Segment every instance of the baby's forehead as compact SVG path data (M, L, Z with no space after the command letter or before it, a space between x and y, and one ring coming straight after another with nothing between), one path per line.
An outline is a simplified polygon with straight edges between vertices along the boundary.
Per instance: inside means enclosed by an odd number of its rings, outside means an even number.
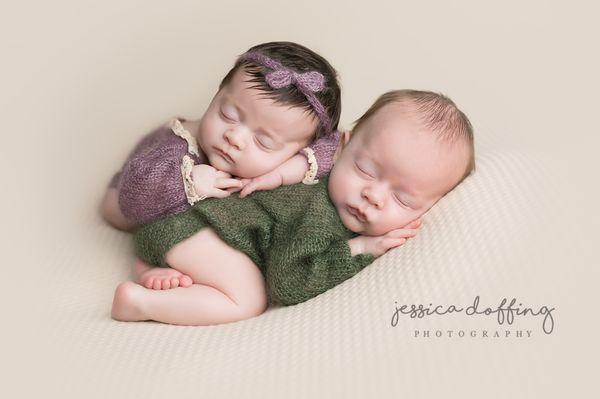
M391 181L407 182L419 188L419 191L435 194L453 185L453 181L458 178L454 171L464 169L468 157L466 145L458 142L454 143L439 139L438 135L430 129L411 119L398 117L392 119L388 115L388 120L369 126L365 125L366 130L359 133L353 154L356 159L372 163L377 170L384 176L389 177Z
M364 124L364 131L370 138L382 132L396 131L401 129L414 131L418 129L422 130L424 127L420 117L412 104L403 101L388 104L377 110Z
M310 139L318 125L318 119L311 113L300 107L284 104L269 96L257 87L255 83L249 81L250 76L242 70L225 86L219 94L218 106L224 108L226 112L233 112L236 118L257 132L265 133L273 138L278 142L293 143Z

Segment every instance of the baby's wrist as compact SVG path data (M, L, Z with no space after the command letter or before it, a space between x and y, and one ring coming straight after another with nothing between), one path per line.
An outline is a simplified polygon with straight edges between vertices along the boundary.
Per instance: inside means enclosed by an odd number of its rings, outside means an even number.
M360 236L348 240L348 244L350 248L350 250L351 256L355 256L361 254L365 252L364 243L364 241L361 236Z
M193 175L194 163L192 159L187 155L182 159L181 172L184 186L184 190L187 200L188 204L193 206L197 202L202 200L207 197L198 192L197 181Z
M279 168L277 170L281 176L283 185L296 184L302 182L309 167L305 155L297 154L287 161Z

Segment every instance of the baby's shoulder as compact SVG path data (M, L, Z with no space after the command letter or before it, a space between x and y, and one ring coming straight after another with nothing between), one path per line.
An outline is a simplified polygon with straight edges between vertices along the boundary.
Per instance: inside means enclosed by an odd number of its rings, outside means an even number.
M199 121L188 121L184 118L180 117L173 117L161 126L163 133L167 135L167 142L179 147L182 143L186 145L188 154L200 157L200 152L198 143L195 134Z

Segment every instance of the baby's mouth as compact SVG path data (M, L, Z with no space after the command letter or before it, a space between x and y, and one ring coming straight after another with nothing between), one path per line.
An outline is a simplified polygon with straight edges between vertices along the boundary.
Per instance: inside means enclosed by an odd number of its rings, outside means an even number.
M366 216L362 213L356 208L349 205L347 207L348 212L360 221L364 223L365 222L367 221Z
M234 162L232 158L227 153L223 151L218 148L215 147L216 152L229 163L233 164Z

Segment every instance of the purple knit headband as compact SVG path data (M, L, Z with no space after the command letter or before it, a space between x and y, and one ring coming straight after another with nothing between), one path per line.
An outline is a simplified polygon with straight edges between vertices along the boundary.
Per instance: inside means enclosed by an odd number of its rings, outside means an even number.
M265 79L268 85L274 89L283 88L293 84L304 94L318 116L326 134L331 133L330 119L325 109L314 93L319 92L325 88L325 78L319 71L312 71L300 73L286 67L269 57L257 51L252 51L241 55L239 59L248 61L270 68L272 71L266 74Z

